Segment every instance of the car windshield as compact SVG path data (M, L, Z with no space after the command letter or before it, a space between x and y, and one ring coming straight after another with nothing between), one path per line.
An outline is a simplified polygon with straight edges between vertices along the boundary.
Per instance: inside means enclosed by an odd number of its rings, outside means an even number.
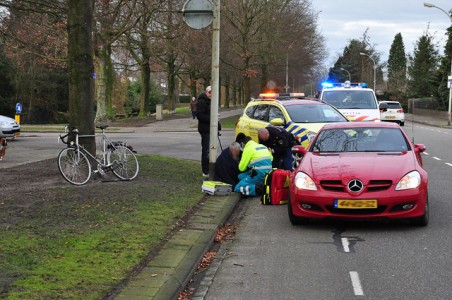
M364 127L360 128L345 128L322 130L316 139L311 149L312 152L401 152L408 151L410 147L400 129L394 128L369 128Z
M339 109L373 109L377 108L375 99L374 95L372 91L366 90L333 90L329 91L324 91L323 95L322 100L334 106Z
M285 107L292 121L296 123L319 123L342 122L347 122L347 119L341 114L333 108L327 105L323 104L315 104L311 105L307 104L301 105L289 105Z

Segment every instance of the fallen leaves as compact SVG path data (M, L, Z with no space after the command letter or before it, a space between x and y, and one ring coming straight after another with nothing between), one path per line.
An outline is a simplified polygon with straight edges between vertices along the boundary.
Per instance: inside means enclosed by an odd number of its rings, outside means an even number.
M179 293L179 295L177 299L180 300L189 300L192 295L193 295L193 291L192 291L188 289L185 290Z
M217 252L215 251L207 251L203 256L202 260L198 265L197 269L199 270L203 270L207 269L210 264L216 255Z
M235 234L237 227L236 225L230 224L226 224L218 230L215 237L215 242L220 244L229 239L229 240L234 238L233 235Z

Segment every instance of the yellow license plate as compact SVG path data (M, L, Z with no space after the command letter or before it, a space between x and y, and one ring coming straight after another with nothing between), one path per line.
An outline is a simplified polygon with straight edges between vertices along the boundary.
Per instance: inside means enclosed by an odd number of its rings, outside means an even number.
M386 116L386 119L395 119L395 116Z
M357 199L353 200L347 199L335 199L334 202L334 206L335 208L348 209L373 209L378 208L378 201L375 199L367 200Z

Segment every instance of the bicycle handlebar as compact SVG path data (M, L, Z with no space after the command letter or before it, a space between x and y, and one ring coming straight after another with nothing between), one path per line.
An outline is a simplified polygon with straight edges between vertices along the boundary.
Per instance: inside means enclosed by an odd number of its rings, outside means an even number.
M69 145L70 144L67 140L67 137L72 134L78 135L78 129L77 129L73 126L69 128L70 127L66 126L65 131L65 133L67 128L68 132L66 135L62 136L60 135L59 137L63 144Z

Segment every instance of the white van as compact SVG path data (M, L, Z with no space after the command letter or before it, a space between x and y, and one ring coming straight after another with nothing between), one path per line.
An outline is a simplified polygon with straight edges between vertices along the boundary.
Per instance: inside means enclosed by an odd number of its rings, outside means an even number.
M323 88L319 99L334 106L345 116L352 121L380 121L380 112L376 96L373 90L367 87L367 84L363 83L351 83L347 81L344 83L326 83L322 84Z

